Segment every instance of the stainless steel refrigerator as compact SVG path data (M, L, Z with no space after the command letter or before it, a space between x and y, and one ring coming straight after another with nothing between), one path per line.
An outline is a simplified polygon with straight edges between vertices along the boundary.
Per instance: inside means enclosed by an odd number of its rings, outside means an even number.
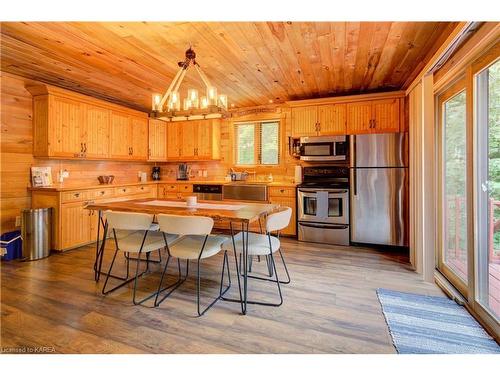
M351 136L350 141L350 207L351 217L350 222L351 242L382 245L401 246L408 246L407 220L408 212L408 188L407 133L390 133L388 134L375 134Z

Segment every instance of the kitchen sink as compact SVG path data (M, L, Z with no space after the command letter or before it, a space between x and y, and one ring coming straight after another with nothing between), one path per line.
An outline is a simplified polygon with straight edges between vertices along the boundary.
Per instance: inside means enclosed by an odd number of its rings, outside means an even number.
M234 200L256 201L261 202L267 202L267 185L264 183L255 182L250 183L243 181L239 182L232 182L223 186L223 199Z

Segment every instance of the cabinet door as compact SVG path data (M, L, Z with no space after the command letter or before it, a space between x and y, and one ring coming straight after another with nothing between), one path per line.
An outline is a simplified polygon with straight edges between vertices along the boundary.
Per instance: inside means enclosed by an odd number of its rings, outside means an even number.
M117 112L111 112L110 129L111 127L110 154L111 158L116 158L127 159L131 158L131 145L130 122L130 117L125 114Z
M374 124L373 129L374 132L382 133L391 132L400 132L400 99L396 98L396 99L379 100L373 101L372 107Z
M318 107L316 106L307 106L305 107L300 107L292 108L291 112L292 126L292 134L294 137L307 136L313 136L317 135L317 129L318 115L317 117Z
M147 160L148 154L148 118L142 118L132 116L130 121L131 131L130 129L132 139L130 144L132 152L132 159L141 160Z
M149 142L149 153L148 160L155 161L162 161L166 160L167 156L167 123L161 120L149 119L149 130L148 134Z
M49 133L51 156L80 157L83 155L84 131L84 105L78 101L54 96L50 102L51 107L50 109L53 113L50 120L52 122Z
M371 100L366 102L347 103L347 134L360 134L371 133L372 131L371 124L372 126L372 104Z
M85 141L86 157L95 158L106 158L109 156L110 122L109 110L103 107L91 105L87 105L86 114Z
M212 150L213 146L212 137L212 129L213 123L209 119L204 121L198 121L196 135L196 158L200 160L208 160L212 159Z
M274 204L278 204L283 207L289 207L292 209L292 213L289 225L281 231L281 234L286 235L296 235L296 197L270 197L270 202Z
M346 104L334 104L332 105L324 105L318 106L319 135L346 135Z
M188 121L180 123L181 129L180 128L181 134L181 160L191 160L195 159L195 150L197 142L197 136L196 134L199 121Z
M181 128L181 122L170 122L167 126L167 160L179 160L181 153L181 136L180 132Z
M61 209L61 219L62 243L61 247L64 249L75 247L90 242L90 235L91 211L85 209L87 202L78 202L74 203L70 203L62 204Z

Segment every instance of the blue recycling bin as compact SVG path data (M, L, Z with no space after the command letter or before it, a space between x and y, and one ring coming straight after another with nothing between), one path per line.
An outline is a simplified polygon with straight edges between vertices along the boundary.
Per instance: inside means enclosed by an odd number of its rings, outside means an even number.
M2 261L7 261L15 259L22 258L22 246L21 231L17 230L18 231L14 231L5 233L0 236L0 242L2 250L2 255L1 257Z

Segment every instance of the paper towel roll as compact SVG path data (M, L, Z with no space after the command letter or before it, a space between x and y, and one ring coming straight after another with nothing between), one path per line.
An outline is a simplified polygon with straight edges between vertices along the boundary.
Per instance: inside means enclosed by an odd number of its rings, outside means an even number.
M294 179L296 184L298 184L302 183L302 167L300 165L296 165L298 166L295 166L295 179Z

